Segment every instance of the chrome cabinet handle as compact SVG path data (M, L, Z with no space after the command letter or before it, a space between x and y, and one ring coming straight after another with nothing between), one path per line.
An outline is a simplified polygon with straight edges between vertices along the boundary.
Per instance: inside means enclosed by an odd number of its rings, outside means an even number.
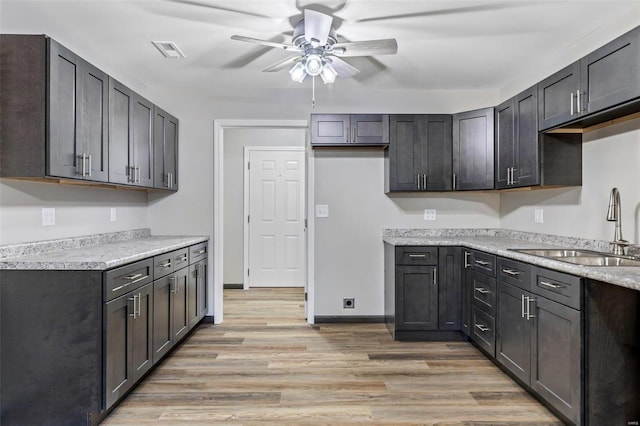
M92 175L92 158L91 154L88 154L88 176L91 177Z
M140 183L141 179L141 175L140 166L136 166L136 182L139 183Z
M452 177L453 183L452 181L453 188L451 189L456 190L457 186L457 177L456 173L453 173Z
M424 258L427 256L424 254L409 254L409 257L412 258Z
M480 260L475 260L475 263L482 266L486 266L489 265L489 262L484 261Z
M421 188L420 174L418 174L417 177L417 182L416 180L417 185L417 189L420 190Z
M482 287L475 287L475 291L476 291L482 294L486 294L490 293L490 291Z
M161 264L157 264L157 267L168 268L166 267L171 267L171 262L170 260L166 262Z
M142 274L138 273L139 274L134 274L123 277L124 279L132 281L137 279L138 278L142 276Z
M510 168L507 168L507 186L511 184L510 177Z
M465 251L464 254L464 268L469 268L471 266L469 262L470 252Z
M536 301L534 298L530 297L525 297L526 301L526 319L529 320L532 318L536 318L534 317L536 316L531 314L531 310L530 303Z
M503 267L502 272L508 275L516 277L520 275L522 274L518 271L513 270L509 269L504 269Z
M544 281L539 281L539 284L546 287L554 289L558 289L564 287L561 285L559 285L551 283Z
M582 94L579 89L576 92L576 108L577 114L580 114L585 111L582 108L581 96Z
M434 268L433 279L433 285L437 285L437 268Z
M195 267L195 275L197 279L200 275L200 266L201 266L200 264L196 264Z
M178 258L176 258L177 261L182 262L187 261L188 257L187 255L184 255Z
M525 298L524 294L522 295L521 296L521 318L525 318Z
M427 190L427 175L425 174L421 175L423 176L423 190Z
M176 277L174 276L172 276L168 278L169 282L169 292L174 294L177 293L177 284Z
M206 252L206 249L202 249L198 251L194 253L196 254L202 254Z
M478 324L474 324L474 326L480 330L480 331L484 333L485 332L490 331L490 328L483 325Z
M572 91L570 94L570 115L573 116L574 114L574 94Z
M130 301L133 301L133 313L129 314L133 319L136 319L136 307L137 295L132 296L134 297L129 298Z

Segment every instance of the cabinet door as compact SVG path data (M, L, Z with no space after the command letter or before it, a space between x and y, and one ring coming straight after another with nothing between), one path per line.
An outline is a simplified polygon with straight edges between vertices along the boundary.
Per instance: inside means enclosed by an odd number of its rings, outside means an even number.
M187 296L187 307L188 325L189 329L193 328L199 321L198 300L198 264L193 264L188 267Z
M153 362L155 363L163 357L170 349L173 343L172 334L172 319L173 310L172 301L173 303L172 293L174 286L174 280L172 275L170 275L154 281L153 286L153 347Z
M86 172L84 178L89 180L107 182L108 176L108 75L86 62L82 61L82 65L80 69L80 99L78 103L80 118L77 124L77 133L81 148L77 155L84 155L85 167ZM82 164L79 170L82 174Z
M514 97L495 107L495 185L497 190L509 187L511 174L510 170L514 165L516 156L515 151L514 112Z
M153 363L153 284L150 283L133 292L135 307L135 316L131 322L132 323L130 343L132 348L131 353L132 373L133 381L136 381L144 375L151 367Z
M540 158L538 136L538 113L537 90L535 86L517 95L514 100L515 148L514 156L516 161L512 173L513 180L512 187L524 187L540 184Z
M420 148L421 162L419 174L426 175L426 182L423 182L423 190L436 191L448 191L452 189L452 115L424 115L418 117L418 133L420 136Z
M531 297L530 293L524 291L504 282L498 282L498 296L496 322L496 359L504 366L526 384L530 384L531 360L531 332L530 321L525 318L526 301L525 297Z
M640 96L640 26L593 52L580 60L581 89L585 94L585 98L582 102L581 108L587 113L597 112L618 104L631 100Z
M128 295L124 295L105 304L105 394L105 405L107 409L130 389L134 382L131 365L132 347L129 343L129 336L131 332L131 323L130 319L133 314L134 304L132 298Z
M134 93L133 112L133 143L131 147L134 171L134 184L140 186L149 187L153 187L153 104L139 95Z
M462 321L461 328L465 335L471 336L472 332L471 315L471 307L473 287L473 282L472 282L470 265L469 261L471 253L467 250L463 250L462 259L463 264L462 271Z
M422 187L421 162L421 150L420 137L415 115L390 115L390 142L386 154L388 158L387 182L389 191L419 191Z
M438 287L436 273L437 266L396 266L396 330L430 331L438 329Z
M178 190L178 175L177 171L178 157L178 120L155 105L154 108L154 188L164 189Z
M533 313L531 342L532 354L532 364L531 385L532 389L574 423L579 424L580 420L582 392L581 379L582 363L581 334L581 315L579 311L542 297L537 296L531 303L531 309Z
M375 114L357 114L350 116L350 130L351 134L350 143L362 145L373 146L379 145L383 146L389 144L389 115Z
M207 285L208 281L208 262L206 258L196 264L196 268L198 284L197 285L198 296L197 301L198 305L199 319L201 319L205 317L208 311L208 289Z
M310 138L312 146L335 145L345 144L349 143L351 130L350 125L350 116L347 114L311 114Z
M454 190L481 190L494 188L494 108L488 108L453 115L453 156Z
M578 117L579 113L577 108L575 95L580 90L580 63L577 61L538 83L538 112L539 116L538 127L539 130L544 130L561 125Z
M174 344L187 333L189 324L187 307L188 305L188 268L184 268L175 272L173 276L174 280L174 291L172 295L173 300L172 304L173 309L172 314L172 337Z
M462 253L460 248L456 247L439 247L438 278L438 304L439 330L461 330L461 315L462 307L461 300L462 284L461 280L462 272Z
M133 183L134 177L132 151L131 149L133 141L133 124L134 94L130 89L110 77L109 90L109 182L114 183L126 184Z

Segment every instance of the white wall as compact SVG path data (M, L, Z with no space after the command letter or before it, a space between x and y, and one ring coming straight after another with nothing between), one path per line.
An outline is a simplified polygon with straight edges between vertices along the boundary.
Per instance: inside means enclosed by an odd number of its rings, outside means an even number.
M636 244L640 243L640 118L587 133L583 135L583 183L581 187L568 189L556 189L521 192L506 192L501 194L501 226L504 228L610 241L614 234L614 223L605 221L610 191L613 187L617 187L621 193L623 237ZM534 208L544 208L544 224L533 223Z
M224 236L223 247L224 253L223 278L224 284L241 284L244 280L243 262L244 222L244 147L251 146L305 146L307 132L303 129L255 128L231 128L225 130L223 151L224 161L224 181L223 194L224 210L223 214L224 228Z
M499 195L494 193L453 193L389 196L384 194L383 150L377 149L336 149L332 150L315 150L315 204L328 204L330 213L329 218L315 218L315 315L382 315L384 311L383 253L382 232L383 228L444 228L499 227ZM423 210L427 208L437 210L437 220L432 222L423 221ZM342 305L343 297L355 297L355 309L343 310Z

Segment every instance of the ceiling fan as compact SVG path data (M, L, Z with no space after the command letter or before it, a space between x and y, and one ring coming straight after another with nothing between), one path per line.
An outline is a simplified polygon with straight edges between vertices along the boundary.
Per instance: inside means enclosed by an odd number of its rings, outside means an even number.
M291 44L280 43L238 35L230 37L235 40L258 44L272 48L278 48L295 54L270 66L262 71L267 72L278 71L292 65L289 71L292 80L300 83L308 76L314 77L320 76L325 84L333 83L338 75L345 78L355 76L360 70L340 58L349 57L384 55L395 54L397 50L397 43L395 39L372 40L355 42L338 42L336 32L333 26L333 17L311 9L305 9L303 17L295 25Z

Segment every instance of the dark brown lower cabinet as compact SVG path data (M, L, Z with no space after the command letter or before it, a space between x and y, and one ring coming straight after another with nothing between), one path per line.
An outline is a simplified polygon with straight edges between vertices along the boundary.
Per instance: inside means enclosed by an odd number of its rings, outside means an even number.
M105 304L106 327L105 348L105 380L105 408L109 408L135 384L152 366L153 285L150 283L138 289Z
M165 355L174 345L179 340L187 333L189 324L187 307L188 299L188 284L189 278L188 274L189 268L182 268L171 275L165 276L158 280L154 281L154 296L153 345L153 355L154 363Z
M193 264L189 266L189 273L187 293L188 301L187 300L188 322L189 329L193 328L206 314L208 308L207 299L207 267L208 263L206 259L205 259Z
M429 331L438 329L438 287L436 279L437 266L398 266L396 270L396 329L404 331Z

